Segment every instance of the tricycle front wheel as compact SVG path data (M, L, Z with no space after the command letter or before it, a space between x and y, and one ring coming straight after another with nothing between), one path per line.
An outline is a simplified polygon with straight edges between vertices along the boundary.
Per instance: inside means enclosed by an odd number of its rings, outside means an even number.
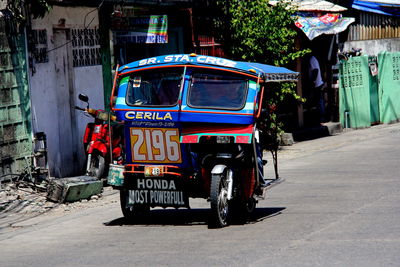
M211 214L209 224L210 227L214 227L219 228L226 226L228 222L229 205L228 198L228 184L226 174L226 172L219 174L213 174L211 178L210 198L211 202Z

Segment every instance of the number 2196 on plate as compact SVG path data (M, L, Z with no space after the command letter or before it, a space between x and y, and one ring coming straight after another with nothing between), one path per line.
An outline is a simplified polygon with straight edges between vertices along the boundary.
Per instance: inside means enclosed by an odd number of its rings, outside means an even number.
M138 128L132 127L130 130L130 135L132 158L133 162L162 163L182 163L179 139L179 130L175 128Z

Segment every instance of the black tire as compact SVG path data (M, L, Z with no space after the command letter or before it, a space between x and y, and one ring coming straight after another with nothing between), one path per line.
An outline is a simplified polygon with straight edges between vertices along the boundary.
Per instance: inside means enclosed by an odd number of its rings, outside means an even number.
M248 199L245 204L245 211L247 216L251 214L255 211L256 207L257 201L254 197L252 197Z
M248 220L250 216L255 210L257 202L255 198L252 197L246 200L241 200L237 199L233 201L232 201L231 205L230 220L235 223L240 224L245 224Z
M142 218L149 213L150 209L151 208L147 205L141 205L139 204L129 205L129 190L125 189L121 189L120 192L120 200L121 210L125 219L131 222L136 220L142 217Z
M102 155L98 154L92 154L89 169L89 175L95 177L99 179L103 177L104 176L105 164L105 159Z
M210 198L211 202L211 211L209 225L212 228L218 228L225 227L228 223L229 209L229 205L227 197L228 195L228 185L226 177L226 171L221 174L213 174L211 178Z

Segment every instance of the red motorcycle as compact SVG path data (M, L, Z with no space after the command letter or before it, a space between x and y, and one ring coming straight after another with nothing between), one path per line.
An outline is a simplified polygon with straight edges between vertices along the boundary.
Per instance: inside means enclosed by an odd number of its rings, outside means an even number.
M86 175L93 176L99 178L103 177L106 172L105 172L110 163L119 164L123 164L122 147L122 125L117 124L113 125L110 123L116 121L116 117L103 110L98 110L89 108L89 97L83 94L79 94L78 98L82 101L87 103L87 108L82 108L75 105L75 108L84 112L95 119L95 121L87 124L83 140L84 147L87 158L86 171Z

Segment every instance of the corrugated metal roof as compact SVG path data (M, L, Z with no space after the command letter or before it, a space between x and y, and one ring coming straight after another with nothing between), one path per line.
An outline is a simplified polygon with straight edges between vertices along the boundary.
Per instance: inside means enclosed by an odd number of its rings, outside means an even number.
M296 0L290 1L288 0L289 3L294 6L300 11L314 11L335 12L342 12L347 10L347 8L341 6L330 2L329 1L319 0ZM269 3L273 5L275 5L280 1L270 1Z

